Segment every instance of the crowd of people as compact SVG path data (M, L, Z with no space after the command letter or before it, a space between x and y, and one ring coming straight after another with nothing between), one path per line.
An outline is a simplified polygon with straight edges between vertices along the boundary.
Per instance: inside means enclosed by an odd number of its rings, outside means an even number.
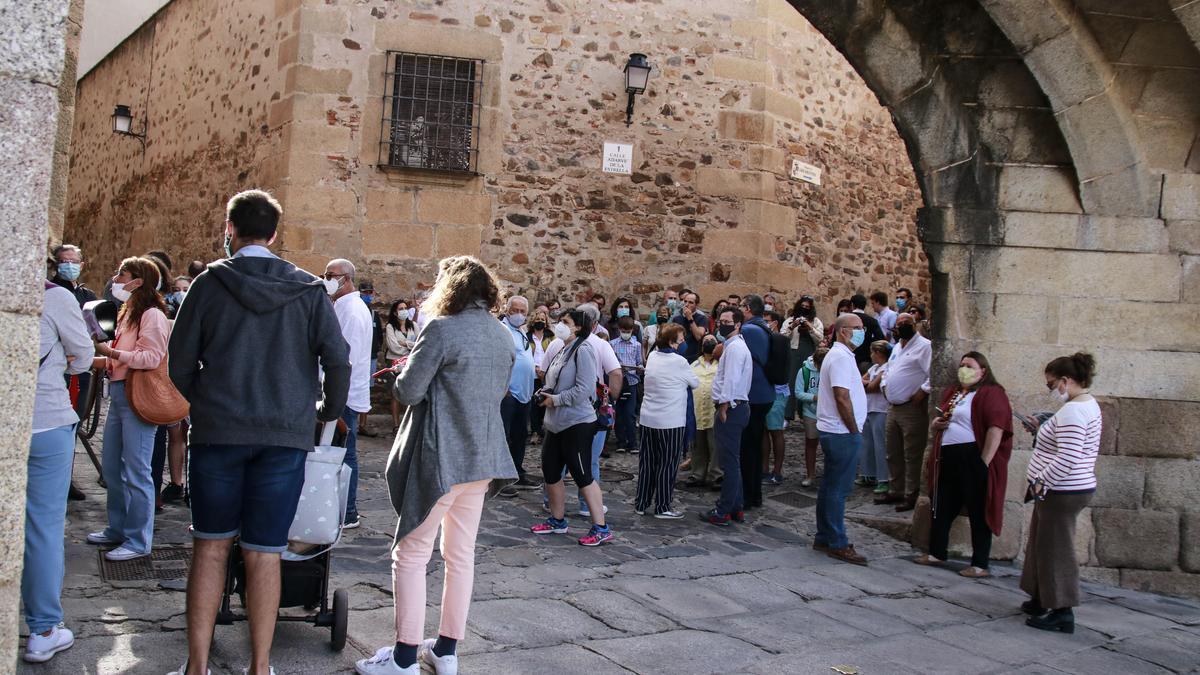
M637 454L636 514L668 521L686 517L675 501L675 488L715 491L713 506L695 515L707 525L730 528L763 506L763 486L794 480L817 489L815 549L846 563L868 564L846 535L845 504L856 483L899 512L914 510L924 474L934 519L923 565L947 564L950 524L965 506L971 523L972 560L961 576L987 577L991 538L1001 531L1014 417L1007 395L981 352L963 354L956 379L931 410L929 313L908 288L853 295L824 323L814 295L800 295L787 310L776 293L727 295L704 312L698 292L668 285L651 308L594 290L566 303L547 294L505 294L487 266L470 256L442 259L430 291L383 303L349 259L334 259L315 277L270 252L283 209L269 194L251 189L228 201L224 258L173 277L170 256L160 251L123 259L101 294L120 309L111 335L92 316L97 295L79 283L84 251L68 244L54 249L46 287L33 441L30 450L23 598L30 635L24 659L45 662L74 642L61 611L64 515L79 410L70 400L82 377L104 380L109 401L103 441L103 472L107 487L107 527L86 537L115 562L151 554L156 509L182 499L190 506L194 547L187 594L188 656L178 674L205 673L229 553L235 537L245 559L253 673L268 673L272 633L279 605L280 567L318 423L337 423L344 433L350 479L343 528L359 527L357 436L379 434L365 425L373 384L384 385L395 441L385 475L398 520L392 549L397 641L357 664L358 673L417 673L423 661L440 673L456 673L456 642L464 637L471 593L475 539L486 496L539 491L548 516L530 526L532 536L569 533L567 474L578 492L576 512L588 525L577 543L597 547L618 536L606 516L599 459L609 452ZM1047 363L1044 384L1062 407L1053 415L1018 417L1034 438L1027 499L1036 502L1022 581L1031 627L1070 632L1079 595L1072 528L1094 489L1101 412L1088 390L1096 367L1090 355L1078 354ZM425 572L439 528L446 573L438 638L424 640ZM787 425L803 440L803 466L786 467ZM167 413L175 397L185 406L185 417Z

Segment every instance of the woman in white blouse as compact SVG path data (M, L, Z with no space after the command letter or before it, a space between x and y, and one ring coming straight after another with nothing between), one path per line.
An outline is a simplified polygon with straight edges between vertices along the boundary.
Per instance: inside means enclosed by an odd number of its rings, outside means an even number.
M385 328L385 357L389 366L408 355L416 341L417 330L413 320L414 310L409 307L407 302L403 300L396 300L390 307L387 324ZM393 436L398 430L403 410L401 404L393 397L391 401L391 413L393 420Z
M1095 359L1091 354L1081 353L1055 358L1045 367L1045 382L1051 396L1065 404L1038 429L1027 473L1029 484L1028 496L1037 500L1033 511L1020 587L1032 597L1021 608L1028 614L1027 625L1043 630L1074 633L1073 607L1080 603L1079 568L1075 553L1075 526L1080 512L1089 504L1096 489L1095 463L1099 452L1102 423L1101 408L1088 390L1095 374Z
M641 442L636 502L635 507L638 514L642 516L654 501L656 519L680 519L682 514L672 509L672 500L677 471L683 454L686 434L689 389L699 388L700 383L686 359L676 352L684 341L683 328L677 324L669 323L658 326L654 348L646 364L644 378L644 395L640 414Z

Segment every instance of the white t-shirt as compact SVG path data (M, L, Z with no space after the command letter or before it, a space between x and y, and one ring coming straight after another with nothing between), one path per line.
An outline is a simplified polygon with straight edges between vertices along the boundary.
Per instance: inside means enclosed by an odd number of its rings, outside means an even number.
M823 361L818 392L817 411L817 427L820 432L835 434L847 434L851 432L843 422L838 410L833 388L838 387L848 390L856 424L860 433L865 423L868 409L865 389L852 351L840 342L834 345Z
M868 408L868 413L888 413L890 405L882 391L867 392ZM873 364L866 373L868 381L872 380L878 375L880 370L886 368L886 364Z
M942 446L977 442L972 424L971 405L976 392L972 391L956 404L951 414L949 427L944 432L942 438Z
M602 383L607 383L607 374L612 371L621 369L621 365L610 343L606 340L598 335L593 333L586 339L593 347L597 363L597 373L598 381Z

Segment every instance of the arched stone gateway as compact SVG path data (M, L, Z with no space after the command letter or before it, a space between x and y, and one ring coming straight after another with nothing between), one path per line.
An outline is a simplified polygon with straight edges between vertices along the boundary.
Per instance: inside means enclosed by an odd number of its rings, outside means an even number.
M1200 3L1096 0L792 0L737 3L742 34L717 32L695 69L743 86L749 97L703 108L720 134L712 143L746 153L735 175L688 168L700 197L747 199L764 247L787 212L765 207L763 173L786 174L761 138L776 120L796 119L793 101L772 91L777 72L754 61L786 54L789 36L816 29L841 52L891 114L907 148L922 203L917 226L932 273L940 379L944 382L956 355L972 347L988 353L1020 410L1042 409L1039 369L1052 355L1087 347L1099 357L1107 431L1098 468L1101 486L1081 532L1080 548L1093 576L1133 587L1200 595L1200 463L1197 459L1200 387L1196 314L1200 304L1200 153L1196 144L1200 102ZM572 14L591 12L591 3L552 2L519 18L488 10L458 18L398 3L357 4L306 0L225 1L216 12L197 12L193 2L175 0L148 23L162 31L138 31L109 59L129 58L139 66L113 76L114 89L80 109L76 130L77 166L103 166L107 187L73 204L67 231L142 208L172 217L157 230L136 219L121 246L144 250L152 243L213 246L221 204L231 187L253 183L287 192L289 212L314 221L290 223L283 245L314 260L341 247L347 230L360 248L372 237L386 250L417 246L425 256L503 246L505 228L532 225L486 178L492 172L539 178L529 164L507 167L500 147L482 149L471 195L454 194L453 179L427 177L419 188L400 190L376 173L359 187L328 189L377 163L387 48L487 59L485 78L528 76L530 115L539 115L557 50L574 35ZM28 210L6 209L17 248L0 293L6 348L0 356L13 394L0 414L8 430L2 450L18 466L27 451L36 301L46 225L61 206L49 181L54 133L34 120L53 119L54 88L39 83L59 80L68 1L30 4L50 14L9 13L0 18L0 31L32 55L50 51L52 59L0 59L0 83L14 95L5 97L3 143L27 142L5 157L33 158L6 174L5 199ZM108 114L114 104L145 100L157 111L143 164L138 145L108 134ZM749 285L771 285L793 268L778 265L780 250L743 251L736 269L718 271ZM9 546L0 560L0 586L8 595L4 652L13 653L20 548ZM23 480L0 481L8 541L18 541ZM481 100L481 133L502 135L508 122L497 87ZM625 33L598 41L592 61L637 42ZM646 96L638 110L684 118L683 108ZM1009 526L997 554L1018 555L1022 528ZM711 32L734 22L727 2L703 21ZM170 54L169 47L203 40L239 42ZM681 221L673 250L701 244ZM187 104L219 86L241 97L214 95L200 110ZM603 118L617 105L599 95L587 114ZM182 87L176 97L146 97L146 87ZM667 191L677 176L646 175L646 182ZM176 195L158 194L170 179L189 188ZM396 222L370 219L371 210L405 215ZM728 43L740 43L754 59L728 55ZM723 197L733 178L750 193ZM254 158L252 168L237 166L238 151ZM203 31L207 22L224 20L227 30ZM171 136L166 120L191 126ZM724 219L728 227L747 213L733 210ZM1007 522L1023 522L1014 500ZM45 36L28 31L39 24L53 27ZM619 278L627 269L598 270ZM561 212L577 206L549 203Z
M1197 179L1195 86L1200 80L1200 56L1191 37L1200 12L1188 3L1033 0L963 0L890 3L868 0L789 0L847 58L893 114L910 153L924 197L919 226L934 277L937 380L948 381L958 355L972 348L987 353L1019 410L1045 409L1039 368L1054 355L1084 348L1097 354L1101 372L1093 391L1103 400L1106 432L1097 471L1101 485L1076 542L1094 577L1131 587L1200 595L1200 490L1200 429L1200 337L1195 316L1200 297L1200 183ZM1018 555L1023 528L1011 528L994 551L998 555ZM1006 522L1024 524L1017 496L1023 482L1013 480ZM1018 450L1011 475L1019 479L1028 453Z

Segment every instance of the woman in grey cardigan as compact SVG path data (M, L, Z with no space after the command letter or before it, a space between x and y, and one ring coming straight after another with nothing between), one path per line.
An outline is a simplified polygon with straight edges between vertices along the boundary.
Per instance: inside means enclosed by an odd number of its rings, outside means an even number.
M546 370L545 387L535 395L536 402L547 409L543 427L546 433L542 448L543 476L549 501L550 517L530 529L536 535L563 534L568 531L565 509L566 489L563 483L564 469L570 472L590 512L593 523L587 535L579 539L580 545L597 546L612 539L612 533L605 521L601 490L591 471L591 447L596 428L597 415L593 405L596 395L598 359L592 346L587 340L592 331L593 324L588 314L578 308L563 315L561 322L569 331L571 342L558 353Z
M499 294L493 274L476 258L461 256L441 260L436 284L421 310L429 318L395 381L394 396L408 408L385 469L392 505L399 517L392 554L397 643L356 664L357 673L419 675L418 657L440 675L457 672L456 642L464 637L473 584L474 547L483 504L490 487L496 488L517 478L500 417L500 402L507 391L514 355L509 335L490 312L498 306ZM438 639L423 640L426 600L426 570L439 527L442 531L441 552L446 566Z

